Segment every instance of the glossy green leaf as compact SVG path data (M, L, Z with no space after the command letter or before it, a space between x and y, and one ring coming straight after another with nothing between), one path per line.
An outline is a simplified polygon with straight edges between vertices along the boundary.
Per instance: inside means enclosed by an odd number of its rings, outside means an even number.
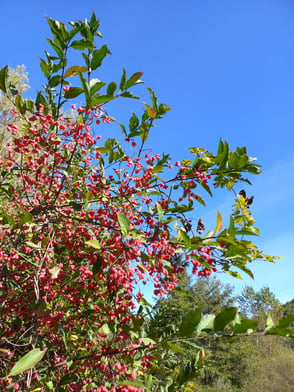
M91 105L94 106L99 104L103 104L111 101L117 97L113 96L105 95L102 95L98 96L94 96L94 97L91 102Z
M5 93L7 92L7 88L8 72L8 65L7 65L1 69L0 72L0 89Z
M121 78L119 87L120 91L121 91L125 90L125 86L127 77L126 71L123 67L123 71L122 76Z
M80 73L86 72L89 70L86 67L82 66L73 66L69 68L65 71L64 78L76 76Z
M90 49L90 50L95 48L95 45L89 40L76 40L72 42L71 47L75 49L82 50L86 49Z
M122 213L117 213L118 221L119 225L123 235L127 235L129 231L129 229L130 223L128 218Z
M113 96L114 93L117 87L116 83L115 82L111 82L107 87L106 93L108 94L106 95Z
M107 45L103 45L100 49L94 51L92 56L91 65L91 69L94 70L101 66L102 63L107 54L111 54L111 53L108 48Z
M50 68L49 64L45 60L41 58L40 61L40 66L42 71L46 78L49 78L50 76Z
M78 87L70 87L70 89L63 94L64 98L69 99L74 98L78 96L83 93L84 90L82 88Z
M56 75L54 76L50 79L49 79L48 83L51 88L58 86L62 81L62 76L60 75Z
M186 337L191 336L200 322L201 321L201 317L202 309L200 308L198 309L189 311L184 318L183 318L179 327L179 335L182 337Z
M139 124L139 120L136 114L134 113L133 113L129 121L129 127L130 131L134 131L138 126Z
M135 99L139 99L140 97L135 95L131 92L127 91L124 92L119 95L121 97Z
M91 97L104 86L107 84L104 82L102 82L98 79L91 79L90 82L90 93ZM97 97L99 96L98 94Z
M217 332L223 331L228 324L235 319L236 314L238 309L236 308L238 307L231 307L223 309L215 318L214 323L214 330Z
M124 88L125 90L136 84L143 83L140 79L140 78L143 74L143 72L136 72L127 80L124 86Z
M41 361L45 354L47 350L47 349L42 350L42 351L38 348L32 350L25 355L19 360L17 361L11 370L8 375L8 377L12 377L22 373L29 369L33 368L37 363Z

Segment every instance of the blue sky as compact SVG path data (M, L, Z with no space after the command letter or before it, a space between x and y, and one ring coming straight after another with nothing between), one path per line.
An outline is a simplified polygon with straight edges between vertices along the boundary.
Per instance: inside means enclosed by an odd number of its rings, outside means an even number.
M151 0L147 2L138 0L93 1L59 0L26 2L18 0L11 2L3 0L1 4L1 32L0 37L1 57L0 68L7 64L13 67L23 63L28 70L31 89L28 94L32 96L43 81L37 57L42 57L45 46L44 38L50 35L44 15L66 22L72 20L89 18L93 9L101 21L101 32L113 55L108 58L97 77L109 81L119 79L123 66L130 73L142 71L146 85L152 87L161 101L170 105L173 109L159 125L151 139L152 150L168 152L175 158L182 159L187 156L187 149L192 146L203 147L215 151L219 138L226 139L232 147L246 145L250 156L257 157L264 173L252 179L253 185L246 193L255 195L252 211L262 235L257 241L263 252L283 256L274 266L267 263L255 263L252 268L255 275L255 282L247 278L240 282L229 277L219 276L224 281L233 284L239 292L245 283L252 285L256 290L267 284L283 303L294 298L293 282L294 274L293 246L294 240L293 220L294 180L294 51L294 3L290 0L187 0L180 2L172 0ZM211 205L205 216L206 221L214 219L216 207L225 215L230 212L231 194L224 192ZM134 109L127 105L130 112Z

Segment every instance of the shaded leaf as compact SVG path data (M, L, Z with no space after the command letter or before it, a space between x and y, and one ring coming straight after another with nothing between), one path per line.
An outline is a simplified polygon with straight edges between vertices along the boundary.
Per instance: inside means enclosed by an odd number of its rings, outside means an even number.
M236 308L238 307L231 307L223 309L215 318L214 323L214 329L216 332L223 331L228 324L235 319L236 314L238 309Z
M288 315L280 320L279 321L279 327L284 328L288 327L290 324L294 322L294 314L289 314L291 315Z
M5 94L7 91L7 86L8 70L8 65L7 65L1 69L0 72L0 88Z
M179 327L179 335L182 337L186 337L191 336L198 324L200 323L202 310L201 308L198 309L189 311L184 318L183 318Z
M233 328L233 332L237 334L250 333L254 331L257 328L258 324L256 321L249 319L242 319L240 323L239 324L235 324Z

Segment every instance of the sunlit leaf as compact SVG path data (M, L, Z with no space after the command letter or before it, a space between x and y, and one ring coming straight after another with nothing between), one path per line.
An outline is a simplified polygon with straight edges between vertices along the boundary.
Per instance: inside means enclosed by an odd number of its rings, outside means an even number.
M41 361L45 354L47 350L47 349L42 350L42 351L38 348L32 350L25 355L19 360L17 361L11 370L8 375L8 377L12 377L22 373L29 369L33 368L37 363Z
M89 70L86 67L82 66L73 66L69 68L65 71L64 78L71 77L75 76L79 74L79 72L84 73L82 72L86 72Z
M90 241L86 241L85 244L96 249L100 249L101 248L101 244L100 244L99 240L88 240Z
M122 213L117 213L118 221L119 225L123 235L127 235L129 231L129 229L130 223L128 218Z
M214 233L217 234L221 231L222 227L222 217L219 211L217 209L217 219L215 231Z

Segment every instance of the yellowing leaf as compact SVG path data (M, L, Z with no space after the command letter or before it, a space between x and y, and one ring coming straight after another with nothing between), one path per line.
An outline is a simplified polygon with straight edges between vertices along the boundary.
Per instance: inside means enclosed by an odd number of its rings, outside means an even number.
M57 266L54 266L54 267L48 270L50 274L51 279L53 280L57 278L60 272L61 268Z
M219 211L217 209L217 219L215 231L215 234L217 234L221 231L222 227L222 217Z

